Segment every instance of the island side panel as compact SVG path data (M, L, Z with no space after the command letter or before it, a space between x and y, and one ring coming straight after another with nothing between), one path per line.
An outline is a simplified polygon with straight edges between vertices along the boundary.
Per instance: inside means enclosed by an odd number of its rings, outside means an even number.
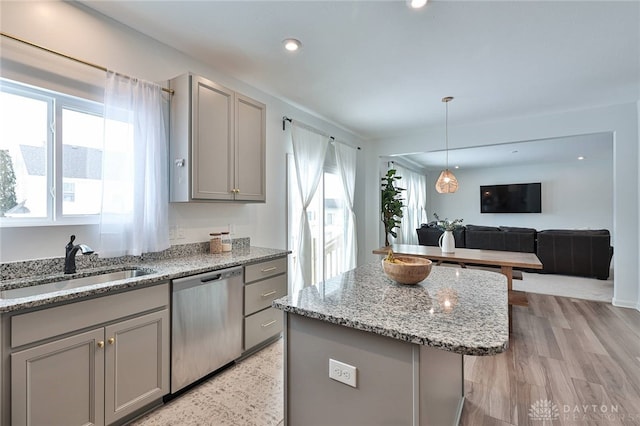
M419 364L420 378L420 425L458 425L464 402L463 355L427 346L420 346L420 360Z
M288 313L286 313L286 335L285 395L286 403L285 424L291 426L297 425L314 426L339 425L361 426L384 425L412 425L417 408L413 406L413 366L412 351L414 345L382 336ZM357 367L357 388L352 387L329 378L329 358Z

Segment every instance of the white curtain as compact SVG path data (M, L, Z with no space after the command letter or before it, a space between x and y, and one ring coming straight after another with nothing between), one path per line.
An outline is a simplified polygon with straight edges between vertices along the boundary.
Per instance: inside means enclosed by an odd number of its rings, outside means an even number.
M297 266L292 283L294 293L302 288L312 284L312 242L311 231L307 214L307 210L317 189L322 174L325 157L329 142L329 138L292 123L292 139L294 159L300 199L302 203L302 210L300 222L299 237L297 251Z
M164 121L162 89L156 84L122 76L109 71L106 80L104 107L103 192L100 231L100 254L106 257L130 255L159 251L169 247L168 222L168 198L167 159L168 143Z
M404 198L403 216L397 238L393 242L399 244L418 244L416 229L426 221L426 199L427 185L426 176L406 168L398 164L393 164L392 168L397 169L397 175L403 178L398 182L398 186L406 189L401 196Z
M335 143L336 160L343 188L344 196L344 200L348 210L347 223L345 224L344 243L344 270L350 270L356 267L357 255L356 220L354 209L354 200L356 169L356 149L345 144L339 143Z

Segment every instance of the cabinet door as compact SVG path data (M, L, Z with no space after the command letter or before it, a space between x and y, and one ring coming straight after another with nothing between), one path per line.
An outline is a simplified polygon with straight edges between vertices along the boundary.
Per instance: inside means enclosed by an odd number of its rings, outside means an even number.
M114 324L105 328L106 345L105 350L105 423L109 424L156 400L169 393L169 314L167 309Z
M234 196L233 166L234 156L234 129L233 124L234 92L199 76L192 76L192 199L232 200Z
M235 134L235 166L236 200L249 201L266 201L265 174L266 108L264 104L242 95L236 93L235 110L236 121Z
M67 426L86 425L104 425L104 348L99 347L98 342L104 343L104 332L101 328L11 354L11 425L63 425Z

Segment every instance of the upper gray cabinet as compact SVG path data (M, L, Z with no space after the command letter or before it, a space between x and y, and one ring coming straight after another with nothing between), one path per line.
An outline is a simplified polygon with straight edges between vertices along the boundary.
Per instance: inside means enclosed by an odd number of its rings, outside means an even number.
M205 201L246 201L265 202L265 173L266 105L194 74L185 74L170 80L170 87L175 91L171 105L170 142L170 202Z

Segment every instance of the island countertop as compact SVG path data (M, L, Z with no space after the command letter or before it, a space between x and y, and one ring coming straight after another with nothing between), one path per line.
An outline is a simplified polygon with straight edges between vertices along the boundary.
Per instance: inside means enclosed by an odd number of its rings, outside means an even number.
M315 286L307 287L299 292L273 301L273 307L287 312L416 344L429 346L465 355L493 355L505 351L508 346L508 307L506 278L500 274L486 271L438 266L434 266L429 276L417 285L400 285L388 278L382 270L381 262L369 263Z

